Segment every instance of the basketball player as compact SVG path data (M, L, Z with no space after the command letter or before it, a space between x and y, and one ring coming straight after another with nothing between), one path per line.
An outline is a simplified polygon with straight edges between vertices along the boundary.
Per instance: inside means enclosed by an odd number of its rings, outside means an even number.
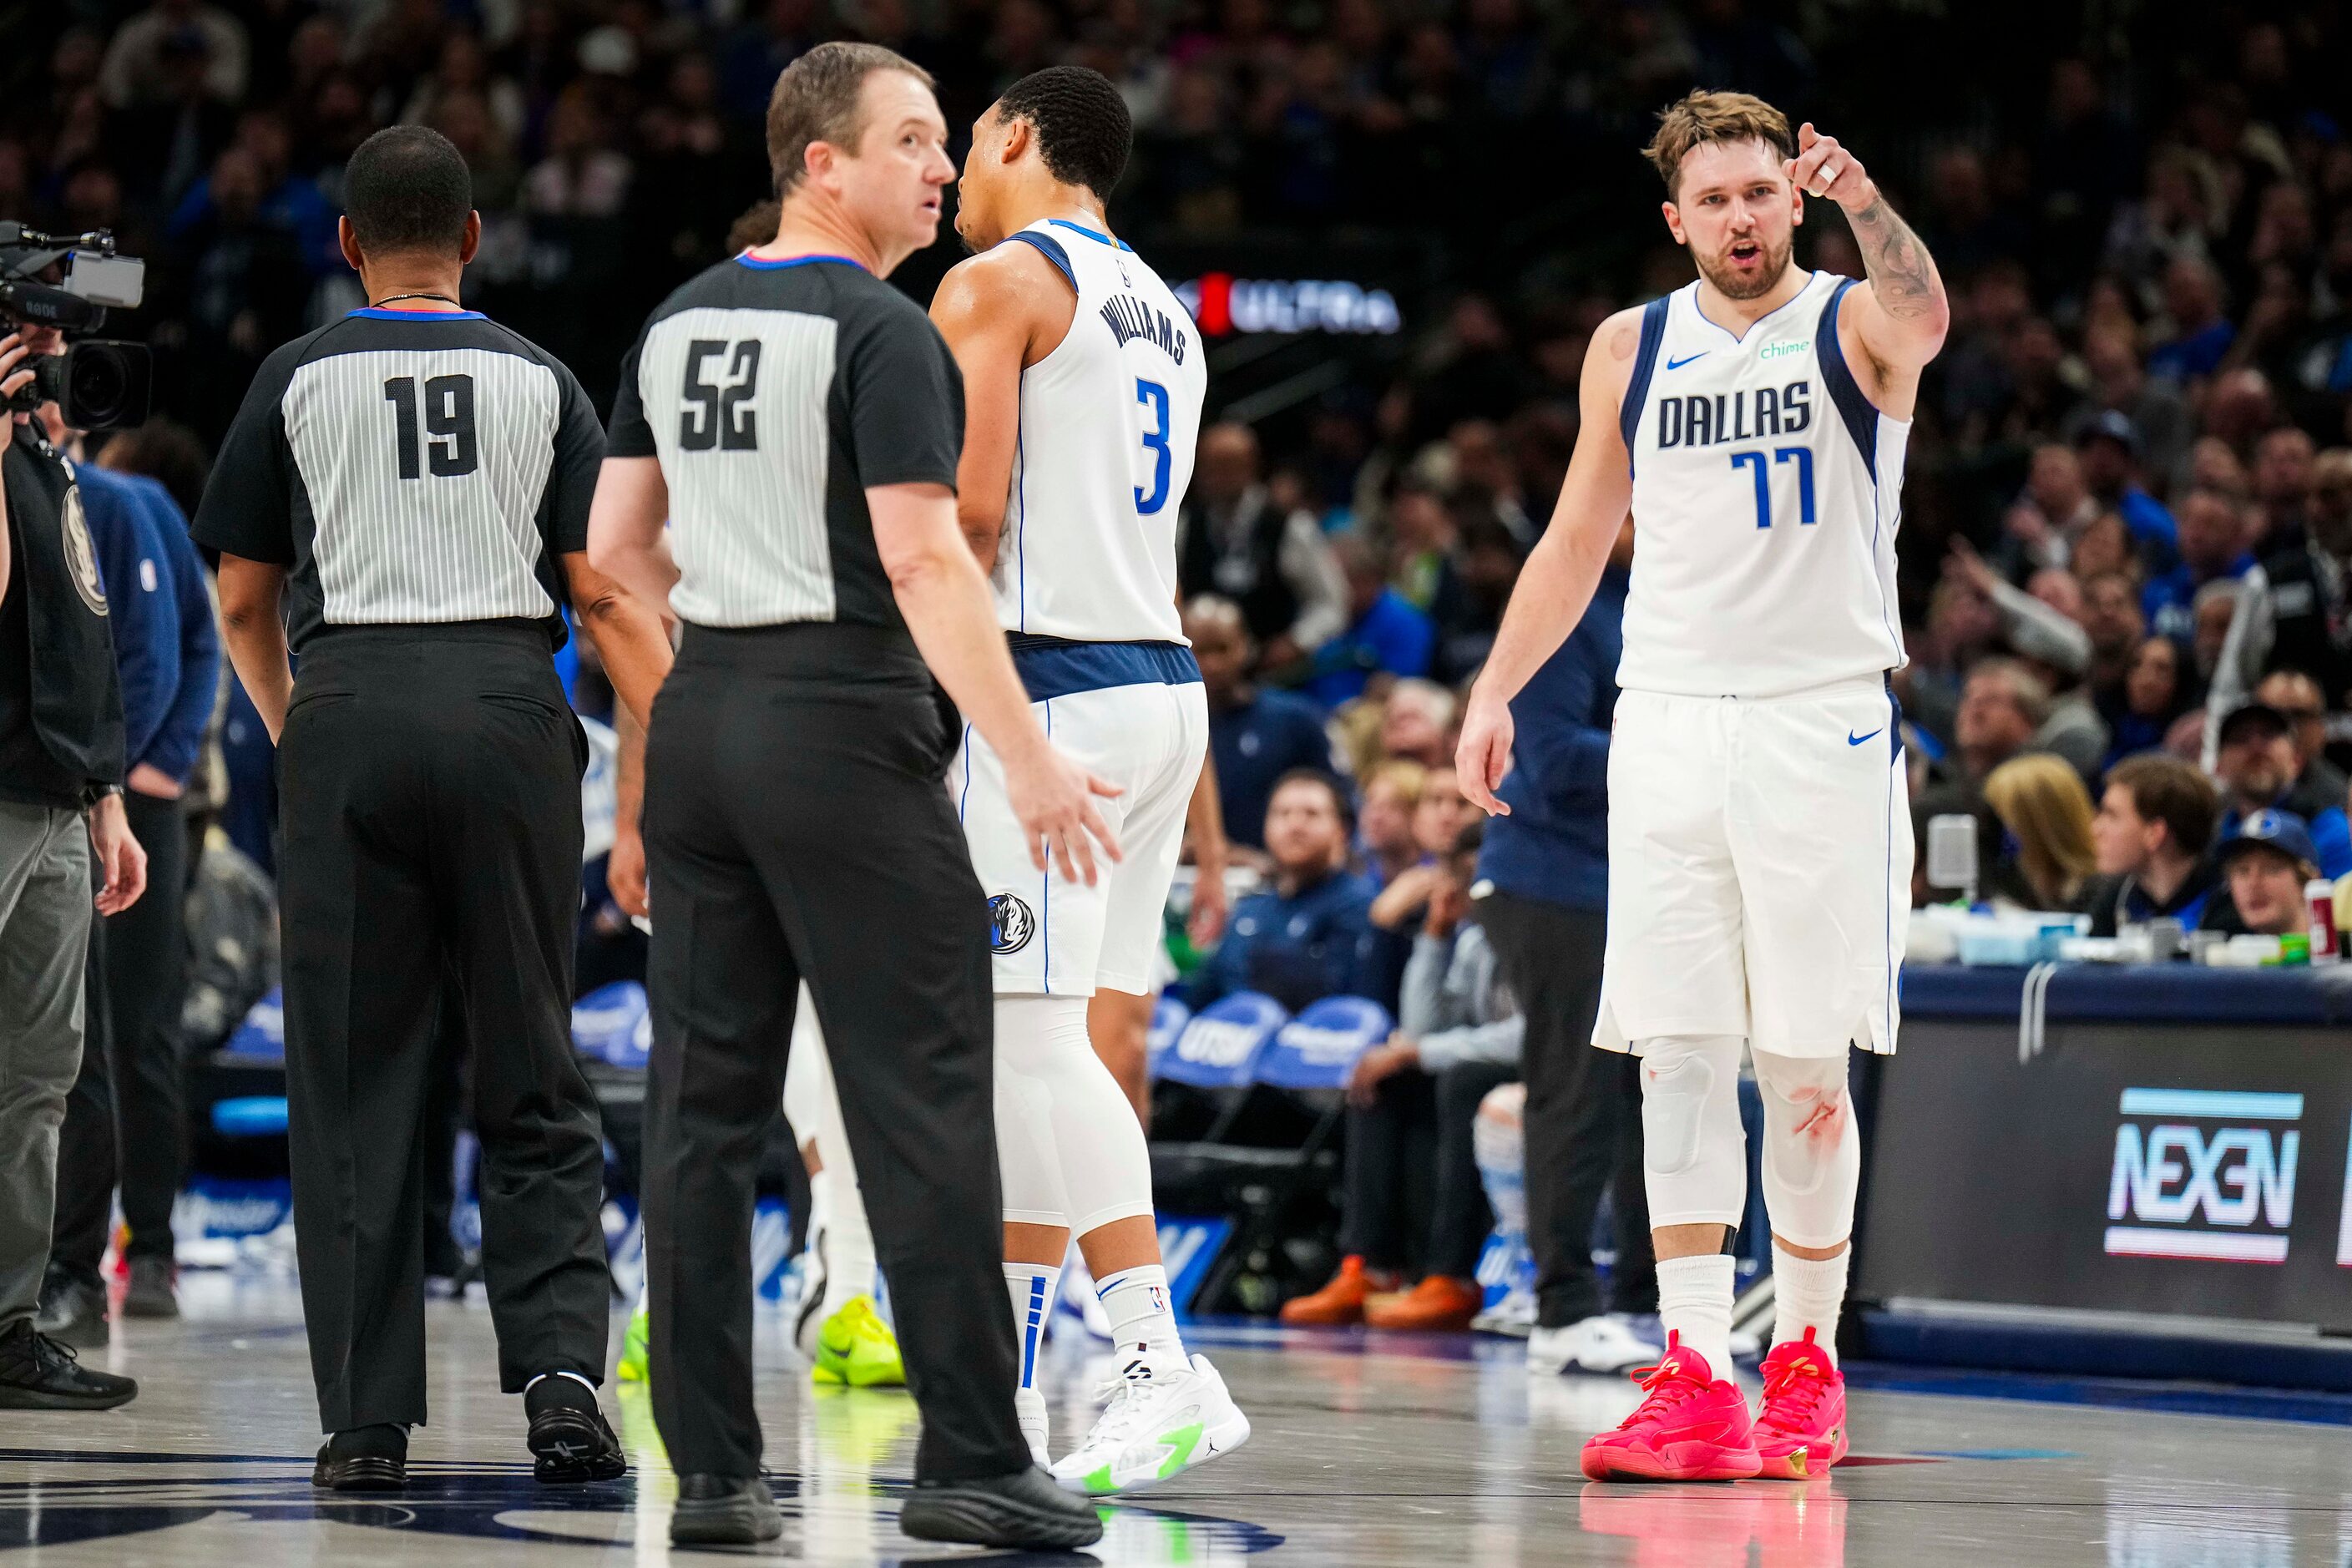
M1646 1180L1668 1348L1633 1415L1587 1445L1582 1468L1592 1479L1706 1479L1815 1475L1846 1454L1843 1384L1833 1346L1860 1165L1847 1086L1848 1043L1892 1052L1912 849L1896 712L1886 679L1906 661L1895 609L1894 545L1903 453L1921 372L1944 342L1948 307L1935 265L1852 153L1748 94L1698 92L1667 109L1647 154L1665 181L1664 223L1696 262L1697 281L1603 324L1581 377L1582 431L1549 529L1531 556L1470 702L1457 757L1465 789L1491 814L1514 739L1509 700L1581 616L1628 508L1639 518L1611 763L1610 899L1598 1045L1642 1058ZM1736 1093L1745 1039L1766 1110L1761 1174L1773 1236L1778 1315L1757 1417L1727 1376L1734 1269L1725 1241L1745 1208L1745 1148ZM1809 195L1843 207L1869 274L1862 283L1794 267L1790 244Z
M1088 1003L1097 990L1146 995L1164 908L1206 751L1207 714L1200 674L1178 624L1174 534L1206 390L1202 350L1189 316L1160 278L1109 230L1103 208L1129 156L1130 118L1117 88L1098 72L1055 66L1020 79L976 123L960 188L959 234L977 253L943 279L931 310L964 375L968 412L958 486L961 525L993 583L1000 618L1036 712L1056 745L1122 792L1099 803L1127 854L1095 887L1040 877L1006 803L1000 763L983 737L969 732L949 778L993 920L997 1120L1006 1218L1005 1272L1022 1355L1018 1398L1024 1435L1043 1463L1049 1432L1034 1363L1070 1236L1075 1232L1110 1321L1122 1372L1110 1404L1087 1439L1052 1470L1065 1487L1094 1495L1156 1484L1240 1445L1250 1427L1207 1360L1184 1352L1158 1246L1148 1153L1138 1116L1088 1041Z

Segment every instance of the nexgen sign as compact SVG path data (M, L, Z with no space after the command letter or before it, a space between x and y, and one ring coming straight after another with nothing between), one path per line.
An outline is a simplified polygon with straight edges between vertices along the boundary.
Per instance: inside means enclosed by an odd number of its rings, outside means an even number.
M2283 1264L2287 1258L2300 1136L2301 1094L2139 1089L2123 1090L2110 1184L2105 1248L2108 1255Z

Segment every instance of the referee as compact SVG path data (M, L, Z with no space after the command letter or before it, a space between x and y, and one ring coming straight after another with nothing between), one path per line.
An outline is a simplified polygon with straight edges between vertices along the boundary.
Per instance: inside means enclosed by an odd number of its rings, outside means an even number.
M485 1265L505 1391L524 1393L538 1479L559 1483L617 1478L625 1461L595 1402L605 1360L609 1286L599 1220L603 1163L597 1108L571 1051L569 1014L583 832L578 789L586 747L549 658L565 637L557 599L566 592L624 694L645 702L669 655L656 616L586 566L586 523L604 442L594 413L569 371L532 344L457 305L460 275L479 240L467 164L437 132L399 126L372 136L349 161L341 244L372 303L280 349L258 371L211 475L193 535L219 551L222 610L236 670L280 749L284 969L290 1142L300 1281L325 1443L312 1479L325 1489L383 1491L404 1485L408 1427L426 1419L422 1268L425 1100L446 1064L435 1019L450 987L472 1044L471 1109L480 1144Z
M951 167L929 75L887 48L832 42L803 54L778 79L766 137L782 206L776 239L692 279L655 311L625 363L593 531L595 563L648 595L668 595L685 634L649 730L644 822L650 875L654 1029L646 1133L650 1370L656 1415L679 1480L673 1542L745 1542L775 1537L782 1522L763 1481L753 1397L748 1243L760 1138L781 1096L797 987L805 977L821 1019L924 1428L900 1527L911 1536L1004 1547L1071 1548L1100 1538L1094 1513L1034 1466L1014 1415L1015 1351L1004 1302L995 1140L987 909L943 777L962 728L936 700L931 675L1002 756L1019 817L1066 875L1093 875L1094 843L1117 853L1087 792L1111 793L1051 748L1032 716L954 509L963 415L959 371L922 310L881 279L933 238Z

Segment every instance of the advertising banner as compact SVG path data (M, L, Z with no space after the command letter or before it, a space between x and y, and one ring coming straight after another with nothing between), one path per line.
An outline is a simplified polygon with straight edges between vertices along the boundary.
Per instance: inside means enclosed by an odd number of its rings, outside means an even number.
M1858 1265L1862 1295L2212 1316L2352 1329L2352 1044L2343 1029L2219 1024L2049 1024L2041 1053L2021 1060L2015 1025L1920 1017L1906 1021L1900 1053L1881 1062Z

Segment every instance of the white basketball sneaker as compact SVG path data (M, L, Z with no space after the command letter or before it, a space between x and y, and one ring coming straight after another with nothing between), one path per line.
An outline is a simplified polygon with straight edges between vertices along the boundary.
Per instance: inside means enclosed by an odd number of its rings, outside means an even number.
M1552 1375L1574 1372L1615 1376L1660 1359L1663 1347L1640 1336L1623 1316L1598 1313L1568 1326L1534 1328L1528 1343L1528 1369L1534 1375Z
M1055 1480L1067 1490L1095 1496L1146 1489L1241 1447L1252 1433L1247 1418L1232 1401L1222 1380L1206 1358L1196 1354L1183 1366L1156 1368L1139 1355L1098 1392L1108 1399L1105 1410L1081 1445L1051 1468Z
M1034 1388L1016 1388L1015 1393L1015 1410L1024 1438L1027 1442L1035 1463L1042 1468L1052 1468L1049 1455L1050 1409L1043 1391Z

